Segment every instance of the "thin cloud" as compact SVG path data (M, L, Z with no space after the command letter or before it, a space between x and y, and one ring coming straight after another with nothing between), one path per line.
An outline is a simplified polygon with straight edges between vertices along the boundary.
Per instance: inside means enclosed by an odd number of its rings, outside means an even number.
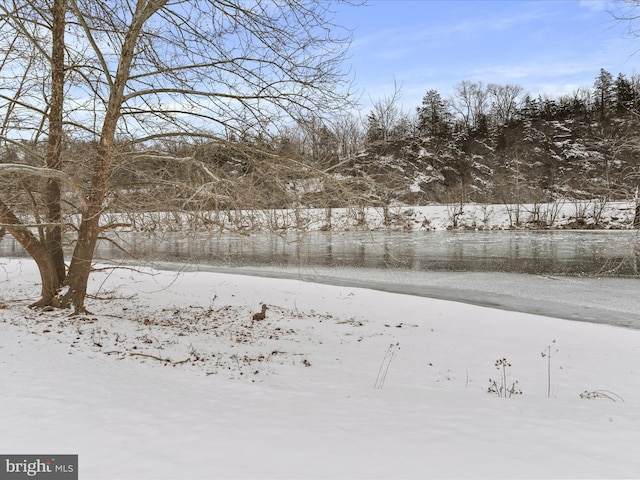
M579 3L580 7L584 8L592 12L601 12L608 11L612 6L615 2L610 1L606 0L580 0Z

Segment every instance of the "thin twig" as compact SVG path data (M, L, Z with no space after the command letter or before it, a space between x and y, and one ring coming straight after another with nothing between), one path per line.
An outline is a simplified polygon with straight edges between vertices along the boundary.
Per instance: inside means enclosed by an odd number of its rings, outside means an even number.
M149 358L157 360L162 362L169 363L173 365L178 365L183 364L191 360L191 357L188 357L187 359L179 361L171 361L171 359L167 358L163 358L150 354L129 352L130 357L131 356L140 356Z

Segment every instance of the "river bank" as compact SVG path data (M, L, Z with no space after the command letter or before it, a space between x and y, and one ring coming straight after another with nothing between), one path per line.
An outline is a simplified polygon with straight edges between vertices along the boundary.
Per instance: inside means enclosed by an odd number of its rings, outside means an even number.
M482 230L527 229L637 229L636 201L607 201L595 199L591 200L559 200L548 203L526 204L479 204L473 203L451 204L438 204L422 206L392 205L381 207L358 206L335 208L309 208L258 210L240 210L119 213L105 214L105 222L121 224L134 231L187 231L234 232L245 233L264 230L305 232L310 231L412 231L461 229Z

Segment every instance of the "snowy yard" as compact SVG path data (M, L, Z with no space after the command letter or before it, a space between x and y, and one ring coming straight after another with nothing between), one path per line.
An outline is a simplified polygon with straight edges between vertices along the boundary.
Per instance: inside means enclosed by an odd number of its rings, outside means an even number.
M638 478L640 466L640 331L504 311L447 301L354 288L219 273L104 270L92 275L89 292L98 296L86 305L94 314L72 317L66 312L35 312L26 307L37 293L38 273L30 260L4 259L0 261L0 367L3 388L0 392L0 453L78 453L81 479L345 478ZM251 320L263 302L268 306L264 321ZM503 358L508 362L504 370L495 366Z

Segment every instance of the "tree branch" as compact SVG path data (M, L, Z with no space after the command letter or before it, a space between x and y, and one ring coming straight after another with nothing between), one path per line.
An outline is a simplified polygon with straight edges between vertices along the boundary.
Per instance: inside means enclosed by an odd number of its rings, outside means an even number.
M33 176L43 178L59 180L69 185L80 201L83 207L86 205L85 193L81 185L80 185L69 175L61 171L54 169L30 166L31 165L20 164L0 163L0 174L9 174L11 173L20 175Z

